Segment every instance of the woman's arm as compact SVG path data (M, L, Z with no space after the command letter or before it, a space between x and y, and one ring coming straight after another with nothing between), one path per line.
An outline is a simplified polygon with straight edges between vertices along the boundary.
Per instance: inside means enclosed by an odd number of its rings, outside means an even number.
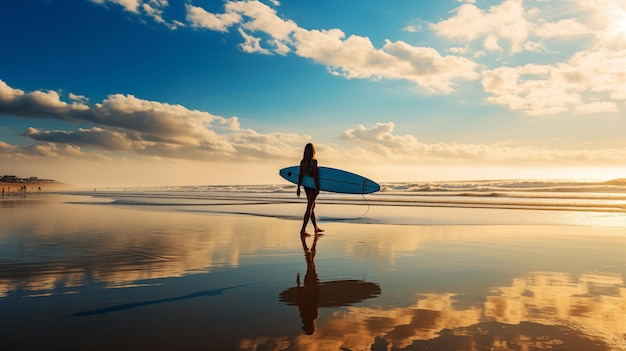
M302 162L301 160L299 174L298 178L297 189L297 196L300 197L301 190L300 189L303 177L303 171Z
M316 188L316 189L319 193L320 185L318 170L318 165L317 160L313 160L313 172L312 176L313 176Z

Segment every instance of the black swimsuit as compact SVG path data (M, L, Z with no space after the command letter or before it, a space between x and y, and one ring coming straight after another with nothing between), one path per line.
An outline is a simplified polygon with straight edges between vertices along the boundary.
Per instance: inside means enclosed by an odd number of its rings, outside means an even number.
M312 160L311 163L309 165L309 176L313 177L313 168L314 166ZM304 186L305 190L313 190L316 188L311 188Z

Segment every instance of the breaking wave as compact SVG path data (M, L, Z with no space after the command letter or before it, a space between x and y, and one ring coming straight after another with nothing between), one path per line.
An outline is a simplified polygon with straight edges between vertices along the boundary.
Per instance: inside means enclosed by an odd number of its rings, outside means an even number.
M381 191L366 196L329 193L323 192L318 199L320 203L381 205L394 206L434 206L533 209L617 212L626 212L626 178L604 181L544 180L494 180L439 182L398 182L381 184ZM284 183L268 185L227 185L147 187L108 189L92 194L101 197L112 197L113 203L121 205L163 205L184 206L207 205L266 204L297 202L304 200L295 196L295 185Z

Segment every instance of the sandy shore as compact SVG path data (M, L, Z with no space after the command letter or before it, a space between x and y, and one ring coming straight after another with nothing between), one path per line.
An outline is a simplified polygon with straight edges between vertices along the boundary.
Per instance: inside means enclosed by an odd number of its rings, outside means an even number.
M52 191L67 190L72 188L69 185L57 182L32 182L18 183L0 182L0 189L4 189L5 193L12 193L19 192L22 186L26 186L26 192L38 192L40 188L42 191Z
M0 340L7 349L169 350L182 347L187 350L369 350L373 349L422 350L506 349L539 349L548 344L552 350L626 351L626 262L623 252L626 242L623 227L588 225L602 221L552 221L558 224L531 224L530 213L517 210L422 208L402 214L397 207L373 207L365 214L363 206L319 204L324 236L298 237L304 203L268 203L256 201L245 204L171 197L146 198L144 194L126 194L113 201L106 197L45 194L4 199L8 204L0 209L0 303ZM415 215L430 219L429 225L402 224ZM488 224L484 218L499 217L509 214L506 224ZM546 223L553 211L542 211L533 223ZM376 223L345 221L348 213Z

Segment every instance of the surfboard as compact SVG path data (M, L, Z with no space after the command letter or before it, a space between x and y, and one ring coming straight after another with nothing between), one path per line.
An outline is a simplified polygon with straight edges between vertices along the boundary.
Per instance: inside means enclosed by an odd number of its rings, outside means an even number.
M381 293L381 289L378 284L354 279L352 280L341 280L322 282L318 282L313 286L304 286L292 287L280 293L279 298L280 301L292 306L296 306L308 302L303 300L303 296L310 287L316 290L315 299L311 302L315 303L316 307L328 307L349 306L371 298L378 297Z
M373 181L357 174L334 168L326 167L318 167L318 172L320 180L320 190L331 192L353 194L369 194L380 190L380 185ZM297 184L300 168L298 165L284 168L279 171L280 176L292 183ZM302 185L308 188L316 188L313 177L307 176L303 176Z

